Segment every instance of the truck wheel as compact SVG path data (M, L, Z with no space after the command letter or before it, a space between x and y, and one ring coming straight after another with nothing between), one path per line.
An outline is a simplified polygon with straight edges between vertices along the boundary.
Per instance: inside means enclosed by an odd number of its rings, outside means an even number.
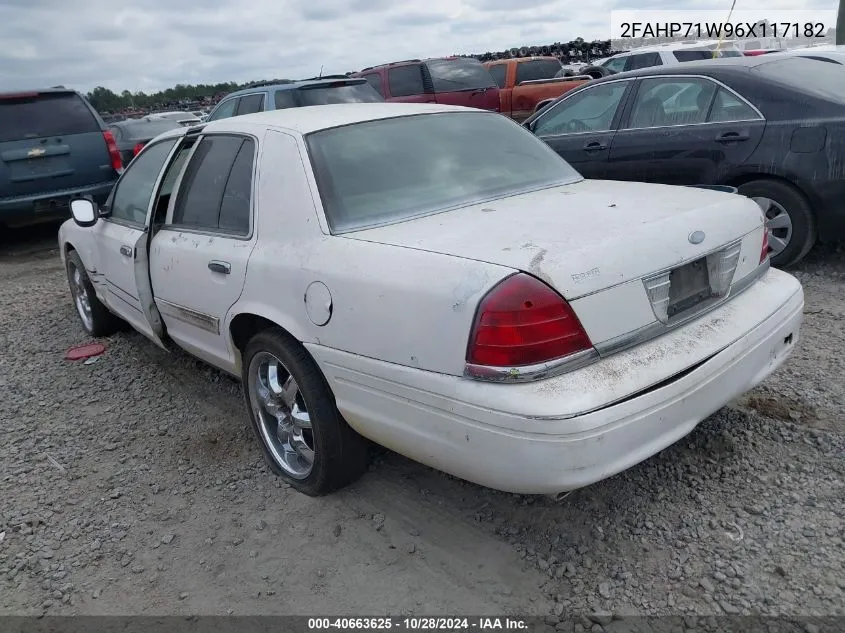
M93 337L102 337L112 334L121 328L122 321L112 313L106 307L98 298L81 259L75 251L70 251L67 256L66 265L69 284L75 307L85 330Z
M802 193L789 184L777 180L767 179L759 179L738 186L739 193L753 199L762 209L766 217L766 225L769 232L770 256L771 263L774 267L781 268L792 266L804 258L816 241L816 222L809 203Z
M367 468L368 455L367 442L349 426L338 411L331 389L314 361L300 344L278 329L269 329L256 334L248 343L244 351L243 374L244 395L253 428L265 458L272 471L298 490L310 496L319 496L345 486L360 477Z
M595 66L589 66L580 70L577 74L583 75L587 75L595 79L596 79L608 76L613 73L603 66L593 65Z

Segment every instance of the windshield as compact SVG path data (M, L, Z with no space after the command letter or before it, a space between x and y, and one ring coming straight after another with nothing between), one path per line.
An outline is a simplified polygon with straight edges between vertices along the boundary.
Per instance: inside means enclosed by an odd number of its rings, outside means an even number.
M433 84L434 92L450 92L466 90L474 90L493 87L496 85L490 73L478 60L467 58L459 58L455 59L440 59L430 60L426 62Z
M157 121L147 121L129 122L116 126L121 129L127 140L140 140L151 139L167 131L181 127L178 122L169 120L159 120Z
M544 143L512 121L493 113L455 112L400 117L361 123L319 131L307 136L307 145L329 224L334 234L399 221L519 192L579 181L581 176Z
M317 85L313 87L304 87L297 90L300 106L336 104L345 103L376 103L385 101L366 80L360 83L352 84L348 83Z

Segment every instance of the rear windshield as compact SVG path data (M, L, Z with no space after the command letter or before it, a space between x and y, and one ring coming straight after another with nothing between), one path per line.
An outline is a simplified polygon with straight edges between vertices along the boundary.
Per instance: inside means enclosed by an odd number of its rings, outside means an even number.
M151 139L165 132L182 127L178 122L170 120L162 120L158 121L148 121L128 122L114 127L120 127L123 137L129 140L138 140Z
M11 141L54 136L62 136L100 131L99 125L91 111L79 95L72 93L45 93L32 96L8 98L0 97L0 141Z
M477 60L466 58L444 59L430 60L426 62L433 84L434 92L448 92L479 89L492 87L496 85L488 70Z
M541 80L554 78L558 72L563 70L560 62L556 60L549 60L539 59L517 63L516 78L517 84L527 81Z
M384 98L365 80L360 83L352 84L347 83L339 84L330 84L299 88L298 93L299 101L301 106L336 104L345 103L370 103L383 102Z
M754 67L753 71L765 78L791 87L806 94L840 104L845 104L845 66L835 63L826 63L813 58L799 57L790 58L767 61ZM771 60L770 56L763 59Z
M480 112L431 114L383 119L323 130L306 136L308 147L329 224L335 233L403 220L519 192L579 181L582 177L549 147L525 129L498 114Z

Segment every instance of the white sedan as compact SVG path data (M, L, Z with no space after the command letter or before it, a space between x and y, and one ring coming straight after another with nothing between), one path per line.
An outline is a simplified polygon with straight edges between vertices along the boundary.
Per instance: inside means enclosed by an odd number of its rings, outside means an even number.
M82 325L93 336L107 335L123 320L164 348L175 345L242 380L250 419L270 468L305 494L322 494L356 479L367 467L367 438L413 459L478 484L510 492L555 494L592 484L634 465L687 435L703 419L768 376L788 357L798 338L804 300L801 285L790 275L769 267L763 217L757 204L743 196L694 188L585 180L543 142L505 117L473 109L422 104L344 104L264 112L168 132L149 143L129 165L103 208L83 198L71 202L73 217L60 230L61 253Z

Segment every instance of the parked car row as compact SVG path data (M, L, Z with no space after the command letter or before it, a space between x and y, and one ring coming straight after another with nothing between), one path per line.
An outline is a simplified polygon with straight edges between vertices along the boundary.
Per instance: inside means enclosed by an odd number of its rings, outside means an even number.
M743 195L647 183L587 180L529 130L493 111L427 103L347 103L255 113L167 131L146 144L129 164L104 205L84 196L71 202L72 218L59 229L60 252L79 319L89 335L105 336L125 322L165 349L177 347L242 380L250 422L271 470L309 496L327 493L358 478L367 468L367 439L463 479L509 492L556 494L591 484L630 467L686 436L704 418L766 377L787 359L799 338L804 294L795 277L770 267L765 220L758 204ZM573 89L608 91L609 82ZM553 105L537 120L556 114Z
M819 237L831 241L845 239L845 93L845 65L798 54L780 53L771 55L693 62L672 66L657 66L616 74L576 87L524 123L587 178L639 181L683 185L700 184L729 185L758 202L766 214L773 265L789 266L803 258Z

